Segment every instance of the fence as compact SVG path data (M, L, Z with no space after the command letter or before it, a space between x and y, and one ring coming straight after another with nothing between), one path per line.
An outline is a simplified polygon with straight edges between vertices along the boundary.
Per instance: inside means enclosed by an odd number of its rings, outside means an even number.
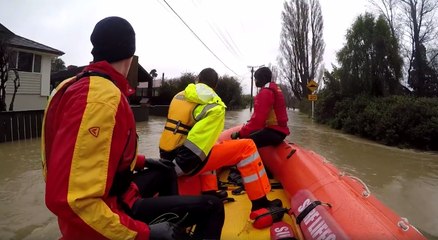
M0 112L0 143L3 142L16 141L24 139L30 139L37 138L41 137L41 132L44 110L34 110L32 111L24 111L4 112ZM158 106L140 107L133 107L133 111L137 122L143 121L147 121L149 115L162 116L167 116L168 109L169 105L156 105Z
M16 141L26 139L38 138L41 136L41 132L44 110L35 110L33 111L24 111L4 112L0 112L0 142Z

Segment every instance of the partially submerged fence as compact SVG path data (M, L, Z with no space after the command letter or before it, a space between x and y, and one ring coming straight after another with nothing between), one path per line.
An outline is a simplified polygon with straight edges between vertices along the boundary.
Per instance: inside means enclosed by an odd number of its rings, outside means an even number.
M24 111L4 112L0 112L0 142L16 141L24 139L29 139L38 138L41 136L41 132L44 110L34 110L32 111Z

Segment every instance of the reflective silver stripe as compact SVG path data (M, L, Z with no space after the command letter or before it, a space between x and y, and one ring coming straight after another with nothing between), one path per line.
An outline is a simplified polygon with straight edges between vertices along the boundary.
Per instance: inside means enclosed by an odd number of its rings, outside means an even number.
M257 180L265 174L266 174L266 173L265 169L262 169L258 174L254 174L243 178L243 182L247 184L253 182Z
M199 157L201 161L204 161L206 158L206 156L202 150L203 149L201 149L193 143L186 139L185 143L184 141L184 146L186 147L194 153Z
M195 118L196 121L198 121L202 119L205 115L207 111L219 105L217 104L209 104L205 106L201 112L201 113L198 114Z
M175 171L178 177L179 176L185 175L185 174L182 170L177 163L175 159L171 162L173 162L175 166Z
M216 171L214 170L212 171L208 171L201 174L202 175L216 175Z
M186 99L184 95L185 94L179 94L175 96L175 99L181 100L185 100Z
M253 162L260 157L259 156L258 151L257 150L256 152L245 159L241 160L237 165L238 168L243 167Z

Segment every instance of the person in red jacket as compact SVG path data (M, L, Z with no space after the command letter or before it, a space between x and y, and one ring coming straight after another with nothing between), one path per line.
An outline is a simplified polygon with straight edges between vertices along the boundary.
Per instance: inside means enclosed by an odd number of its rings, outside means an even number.
M281 143L290 133L287 123L288 119L286 108L285 100L282 92L275 82L272 82L272 71L267 67L261 67L254 73L256 87L260 88L260 92L256 95L254 103L254 111L249 121L237 132L231 134L231 139L244 138L251 138L255 143L258 148L271 145L275 146Z
M187 237L174 222L183 228L196 224L196 228L193 234L196 239L220 239L224 218L224 210L222 202L214 196L179 196L174 194L178 192L175 171L169 167L169 162L153 159L137 154L137 138L135 120L127 99L134 91L128 84L127 77L135 50L135 33L129 22L119 17L107 17L97 23L91 35L93 62L78 75L62 82L52 93L45 111L42 138L42 161L46 187L45 201L48 209L56 215L63 239L181 239Z

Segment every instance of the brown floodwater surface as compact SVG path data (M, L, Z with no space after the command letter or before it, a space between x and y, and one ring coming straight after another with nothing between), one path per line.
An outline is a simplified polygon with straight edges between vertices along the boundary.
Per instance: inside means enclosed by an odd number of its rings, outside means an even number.
M406 218L413 224L429 239L438 239L438 162L438 153L394 148L385 146L349 135L343 134L326 126L314 123L308 116L295 111L289 110L289 124L291 131L289 140L321 155L334 164L341 170L358 177L365 182L373 194L401 216ZM58 239L60 235L55 217L44 205L44 183L41 170L40 149L40 139L23 141L6 143L0 143L0 239ZM148 122L137 123L139 139L139 152L151 157L158 157L158 141L166 118L151 116ZM226 128L247 122L250 115L249 109L227 112Z

